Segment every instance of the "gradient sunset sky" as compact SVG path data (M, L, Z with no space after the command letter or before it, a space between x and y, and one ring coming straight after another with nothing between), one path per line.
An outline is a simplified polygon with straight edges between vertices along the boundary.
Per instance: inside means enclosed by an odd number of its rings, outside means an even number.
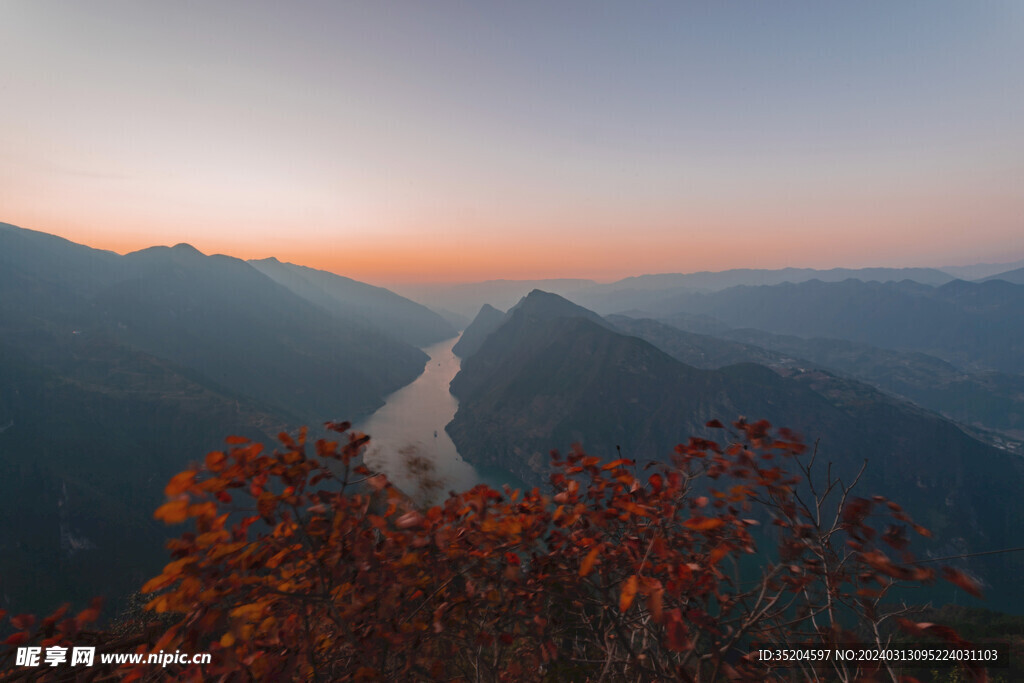
M1024 259L1024 3L1018 0L870 2L268 2L3 0L0 4L0 220L121 253L157 244L191 243L202 251L251 258L272 256L377 283L555 277L614 279L630 275L744 267L931 266Z

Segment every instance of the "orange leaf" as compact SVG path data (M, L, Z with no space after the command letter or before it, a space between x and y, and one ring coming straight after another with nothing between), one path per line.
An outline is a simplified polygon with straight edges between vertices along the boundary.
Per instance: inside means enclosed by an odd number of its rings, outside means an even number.
M162 574L149 580L144 584L140 590L143 593L149 593L164 587L176 580L176 578L166 576Z
M80 626L95 621L99 618L99 610L91 607L80 612L77 616L76 620Z
M184 522L188 515L188 499L178 499L166 503L158 508L154 514L155 518L163 521L168 524L174 524Z
M736 501L742 500L744 496L752 496L753 492L749 486L738 484L731 487L729 490L731 500ZM771 471L765 474L767 480L774 480L778 476Z
M637 516L650 516L650 512L639 505L630 501L617 502L617 506Z
M604 465L601 469L606 471L620 467L624 465L632 465L633 461L626 459L618 459Z
M693 517L683 522L683 526L696 531L708 531L716 529L726 524L722 519L713 517Z
M248 443L250 440L242 436L235 435L231 435L225 439L226 443L233 445L238 445Z
M638 589L638 579L637 575L631 575L624 583L620 596L619 605L620 611L626 612L632 604Z
M193 504L187 507L187 513L189 516L200 517L207 517L209 518L216 517L218 511L216 505L210 501L205 501L205 502Z
M176 497L187 490L195 482L196 472L193 470L186 470L175 475L170 481L165 488L165 495L170 498Z
M218 471L223 468L226 458L225 453L218 451L214 451L207 454L205 461L206 468L211 471Z
M584 577L588 575L592 570L599 553L603 546L599 544L592 548L582 562L579 571L579 576Z

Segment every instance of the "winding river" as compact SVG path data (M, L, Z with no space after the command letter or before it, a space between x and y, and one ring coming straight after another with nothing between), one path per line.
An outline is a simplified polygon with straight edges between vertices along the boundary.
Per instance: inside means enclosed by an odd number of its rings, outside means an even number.
M499 471L479 471L460 457L454 444L444 429L454 416L459 403L449 390L449 384L460 369L460 359L451 351L459 336L422 349L430 358L422 374L410 384L386 397L384 405L355 428L372 436L365 460L372 469L385 473L398 487L421 502L435 503L444 498L449 490L464 491L481 482L498 488L503 484L520 485L509 474Z

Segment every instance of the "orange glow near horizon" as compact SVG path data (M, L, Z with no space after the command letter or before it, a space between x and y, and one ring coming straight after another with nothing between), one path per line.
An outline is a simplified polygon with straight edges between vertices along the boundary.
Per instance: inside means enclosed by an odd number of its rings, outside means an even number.
M1019 235L1007 228L1004 239L1019 250L986 250L983 245L973 244L963 216L944 205L925 213L911 206L862 208L857 216L839 202L830 216L828 207L786 207L771 214L763 206L754 211L706 212L704 216L676 223L653 215L636 222L643 227L617 227L610 218L572 221L559 229L511 230L504 224L472 230L411 228L386 234L332 235L328 231L308 232L297 225L230 228L193 225L185 231L175 221L155 221L146 230L108 218L89 225L26 211L4 219L20 227L52 233L87 246L125 253L153 246L187 242L207 254L225 254L249 260L271 257L376 284L471 282L496 279L583 278L606 282L649 273L713 271L735 268L934 267L985 261L1003 262L1021 258ZM1013 225L991 204L984 213L975 211L974 220Z

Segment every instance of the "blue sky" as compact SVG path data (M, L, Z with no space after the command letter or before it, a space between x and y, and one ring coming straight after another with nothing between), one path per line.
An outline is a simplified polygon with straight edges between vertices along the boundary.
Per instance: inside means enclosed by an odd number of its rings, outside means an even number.
M6 0L0 11L0 219L116 251L187 241L206 251L256 257L271 255L373 281L579 276L605 279L643 273L738 267L932 265L1024 258L1024 2L419 3L415 2L73 2Z

